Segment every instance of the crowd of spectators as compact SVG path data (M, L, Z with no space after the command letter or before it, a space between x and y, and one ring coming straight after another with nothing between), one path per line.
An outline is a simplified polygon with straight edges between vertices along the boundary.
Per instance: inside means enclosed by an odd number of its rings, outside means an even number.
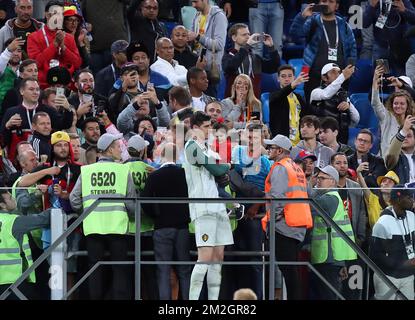
M126 164L130 170L126 196L167 197L198 197L198 183L188 178L204 168L208 173L209 193L223 198L270 196L267 184L275 165L280 163L279 148L303 170L309 196L315 198L334 220L342 207L350 224L347 235L370 256L408 299L414 299L415 243L415 220L405 186L415 183L415 43L411 40L415 29L415 8L409 0L382 1L370 0L364 5L357 29L348 10L355 1L321 0L318 4L284 0L165 1L161 0L52 0L42 7L44 16L34 19L35 0L0 1L0 178L2 211L38 219L25 223L34 261L51 243L45 209L60 208L67 214L69 224L86 208L82 201L81 175L87 166L107 161ZM208 289L202 288L204 273L198 290L194 289L195 270L187 266L143 266L142 289L144 299L189 299L206 298L231 299L236 289L250 288L258 299L266 298L262 266L230 266L206 269ZM199 248L198 262L204 260L198 235L195 213L204 210L194 205L145 204L141 224L142 250L153 250L155 260L190 260L190 249ZM268 243L269 231L259 221L267 209L263 204L226 205L234 240L225 239L226 251L261 252ZM113 260L125 260L133 241L87 235L79 227L68 239L68 248L73 251L88 249L88 261L74 257L68 260L68 287L83 276L87 267L104 257L104 242ZM363 288L380 300L387 290L377 275L356 290L346 286L357 265L367 273L367 267L355 254L336 261L337 247L317 269L348 299L363 299ZM276 298L280 300L284 277L290 299L336 299L310 272L304 271L299 282L294 267L276 267ZM109 285L101 271L89 280L89 291L78 290L71 298L101 298L131 299L133 290L131 269L113 266L113 286ZM294 240L299 244L286 256L309 261L315 233L304 228L301 238L293 231L276 237L281 241ZM48 299L46 262L36 273L38 280L34 289L29 286L26 292L32 298ZM130 224L134 224L133 209L127 207ZM216 261L223 260L223 247L213 244L213 248L222 247ZM339 190L337 195L323 193L333 188ZM254 255L243 260L262 261ZM194 155L196 166L187 166ZM193 143L199 150L190 152ZM129 228L126 237L135 233ZM356 100L356 93L364 97Z

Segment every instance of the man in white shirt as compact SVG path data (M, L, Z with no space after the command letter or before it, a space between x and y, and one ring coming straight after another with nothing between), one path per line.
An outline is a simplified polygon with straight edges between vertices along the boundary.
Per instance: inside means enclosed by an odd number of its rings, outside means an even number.
M311 92L310 99L310 109L311 113L319 117L331 116L337 120L339 124L339 129L338 141L347 145L349 127L355 127L361 118L356 108L350 102L347 96L347 90L342 87L343 83L351 77L356 67L349 65L342 71L339 66L334 63L328 63L321 69L321 75L323 83L321 87L315 89Z
M171 83L175 86L183 86L187 85L186 74L187 76L187 70L183 65L179 65L177 61L173 59L174 55L174 48L173 44L171 40L165 37L158 39L156 45L157 59L150 67L151 70L157 72L166 76Z

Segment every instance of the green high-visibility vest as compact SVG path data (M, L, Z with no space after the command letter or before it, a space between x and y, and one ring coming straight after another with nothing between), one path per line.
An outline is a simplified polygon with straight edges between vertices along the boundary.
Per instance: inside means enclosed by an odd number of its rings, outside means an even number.
M147 168L151 166L142 161L133 161L126 163L131 173L136 188L139 192L143 191L148 175ZM140 231L145 232L154 230L154 223L152 218L151 218L142 211L141 212L141 226ZM135 234L136 229L135 222L135 218L130 218L129 224L128 233Z
M357 255L353 250L341 237L333 228L329 234L328 230L328 226L320 216L314 216L314 226L312 231L311 246L311 263L316 264L327 262L330 247L334 261L340 261L353 260L357 259ZM341 198L337 191L332 191L327 193L327 194L335 196L338 200L338 206L335 214L333 218L334 222L346 233L354 243L355 239L351 223L348 215L344 208L342 199Z
M114 162L98 162L93 164L81 167L82 190L83 206L84 210L88 209L98 198L113 197L121 198L119 202L102 202L87 216L83 222L84 235L95 234L126 234L128 229L128 217L125 205L122 200L126 197L129 171L125 165Z
M31 266L33 262L32 259L31 250L29 245L28 236L25 234L23 238L22 247L12 233L12 229L15 221L18 215L0 212L0 285L11 284L15 282L22 274L25 270ZM33 272L28 276L28 281L33 283L36 282L35 273Z
M238 223L235 217L231 215L229 218L230 223L232 232L235 230L238 224ZM188 225L189 233L195 234L195 228L194 221L190 221ZM235 197L235 193L231 191L230 187L228 184L225 188L225 191L230 194L233 196L231 197ZM233 204L231 203L227 203L226 206L227 209L232 210L233 208Z
M33 240L36 244L38 248L43 249L43 243L41 239L42 235L42 229L35 229L30 232L32 236ZM12 197L17 201L16 193L17 185L20 181L22 178L23 177L19 177L14 183L12 187ZM27 190L29 194L33 193L37 190L36 186L30 186ZM42 207L38 207L39 211L43 210L42 209Z

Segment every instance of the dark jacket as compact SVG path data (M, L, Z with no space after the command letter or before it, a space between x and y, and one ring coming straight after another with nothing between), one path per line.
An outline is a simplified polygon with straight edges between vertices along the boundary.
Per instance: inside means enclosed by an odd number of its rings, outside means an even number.
M38 159L40 160L40 156L43 155L47 155L48 157L47 162L50 162L51 153L52 149L51 144L51 138L49 134L49 136L45 136L41 134L36 131L35 130L29 141L33 148L36 153Z
M7 109L13 107L22 103L22 97L20 94L19 89L20 83L22 80L22 78L18 77L19 78L15 79L14 86L12 89L8 90L3 100L1 110L1 115L4 115Z
M130 27L131 35L131 42L139 42L144 44L148 48L150 55L150 63L153 63L156 59L155 45L157 40L162 37L167 37L167 31L163 23L162 23L157 20L151 20L146 18L141 15L141 12L136 12L143 0L133 0L127 12L127 16Z
M98 72L95 78L95 92L100 95L108 98L109 97L109 93L115 82L115 81L119 79L120 75L120 69L113 64L109 65L103 69Z
M408 210L405 215L406 219L399 218L395 218L391 210L391 207L387 207L381 214L379 219L373 228L371 245L370 248L370 256L372 259L386 275L396 278L403 278L413 275L415 270L413 266L407 266L404 264L408 261L408 257L402 237L405 236L413 241L409 241L414 249L415 243L414 214Z
M272 137L279 134L289 137L290 132L289 121L289 107L288 96L293 90L291 84L279 90L272 92L270 95L269 103L270 115L270 128ZM298 100L301 105L301 109L300 118L306 114L305 103L304 99L298 94L294 92Z
M188 70L196 65L198 58L196 54L192 52L189 46L187 46L183 52L180 52L175 49L174 52L174 60L176 60L179 64L184 66Z
M401 184L404 184L410 182L410 166L407 158L404 154L401 149L402 148L402 144L405 138L399 131L396 136L391 140L390 146L387 154L385 158L386 165L388 170L392 170L398 175ZM415 161L415 153L412 156L413 161Z
M174 198L181 197L188 198L188 191L184 169L172 164L168 164L151 173L147 178L143 192L141 194L142 197L170 197ZM153 204L142 204L143 210L154 219L154 223L155 229L168 228L187 229L190 221L189 208L188 203L174 204L161 204L155 203ZM174 182L174 187L172 186L172 182Z
M368 187L372 187L375 188L379 187L376 181L379 176L385 175L387 171L383 158L380 157L371 153L367 153L367 160L369 163L369 171L362 171L362 174ZM348 164L349 168L356 170L359 165L357 159L357 153L354 153L352 156L348 157Z
M280 64L280 57L277 50L273 48L270 50L270 59L264 59L260 56L252 53L250 47L241 47L239 51L232 49L225 53L222 59L222 67L225 74L227 85L225 93L225 97L231 96L231 90L235 77L241 73L248 74L250 69L252 72L250 76L253 83L254 91L256 97L260 97L261 93L261 73L276 73Z
M27 139L30 133L30 126L29 121L31 122L32 118L28 119L26 108L20 105L7 109L1 123L0 132L3 136L4 140L7 144L9 153L9 159L14 160L16 153L16 146L18 142L23 141ZM73 115L72 111L67 111L59 112L55 109L51 107L44 105L40 105L36 108L36 112L42 111L48 113L51 120L52 129L55 131L67 129L72 125ZM7 121L16 113L20 114L22 120L22 124L20 128L23 130L23 135L19 136L14 128L8 129L7 130L6 125ZM29 116L33 116L33 112L29 112Z

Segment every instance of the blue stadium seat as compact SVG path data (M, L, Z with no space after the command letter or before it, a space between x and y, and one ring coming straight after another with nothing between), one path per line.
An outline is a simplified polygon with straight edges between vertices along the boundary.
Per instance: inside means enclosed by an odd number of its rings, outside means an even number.
M360 128L369 128L378 129L378 120L368 99L368 93L355 93L350 96L350 100L355 107L358 111L360 115L360 120L358 126Z
M227 84L225 76L223 72L224 71L222 71L219 85L217 93L217 99L219 100L223 100L225 95L226 87Z
M370 92L373 79L373 75L374 71L371 59L359 59L356 63L356 70L352 77L351 77L348 90L349 90L349 94L358 93L364 93Z
M295 71L295 77L296 77L300 74L304 61L303 63L303 59L291 59L287 62L290 64L294 67ZM304 88L304 83L301 83L301 84L297 86L297 89L303 90Z
M167 30L168 37L170 38L171 36L172 31L176 25L177 25L179 24L175 22L165 21L163 22Z
M263 123L267 125L269 125L270 116L269 105L269 97L270 93L268 92L266 92L261 94L262 113Z
M279 88L279 84L277 79L277 75L276 73L272 74L262 73L261 76L261 93L270 92L277 90Z

